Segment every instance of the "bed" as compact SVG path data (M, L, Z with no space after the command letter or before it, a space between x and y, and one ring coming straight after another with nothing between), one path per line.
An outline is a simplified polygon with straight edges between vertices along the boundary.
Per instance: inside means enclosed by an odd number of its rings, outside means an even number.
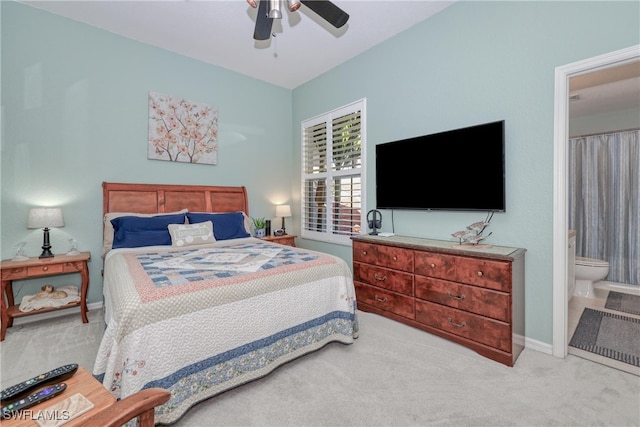
M351 272L344 260L324 253L267 242L250 236L247 196L245 187L104 183L103 187L104 275L103 295L106 326L92 373L119 399L148 388L161 387L171 391L170 401L155 410L156 423L172 424L195 404L230 389L264 376L285 363L319 349L332 342L352 344L358 333L355 294Z

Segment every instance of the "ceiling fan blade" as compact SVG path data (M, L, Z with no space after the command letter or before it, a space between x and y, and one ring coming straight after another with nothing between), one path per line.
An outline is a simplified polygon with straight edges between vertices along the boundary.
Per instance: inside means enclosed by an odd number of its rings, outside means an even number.
M270 38L272 29L273 19L268 17L268 0L259 0L258 10L256 20L253 39L258 40L267 40Z
M300 2L316 13L336 28L339 28L346 24L349 18L348 14L330 1L326 0L300 0Z

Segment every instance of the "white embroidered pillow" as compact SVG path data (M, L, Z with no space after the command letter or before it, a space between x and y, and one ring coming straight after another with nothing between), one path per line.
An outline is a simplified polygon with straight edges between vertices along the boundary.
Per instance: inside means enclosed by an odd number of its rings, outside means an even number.
M211 221L201 222L203 223L189 224L169 224L168 229L171 236L172 246L179 247L211 243L215 242L213 231L213 225Z

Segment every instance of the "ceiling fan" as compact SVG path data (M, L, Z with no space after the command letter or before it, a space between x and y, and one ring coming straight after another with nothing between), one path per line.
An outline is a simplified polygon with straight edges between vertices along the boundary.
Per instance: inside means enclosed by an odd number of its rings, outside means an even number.
M271 33L273 19L282 19L282 14L280 8L280 2L287 3L289 10L293 12L298 10L302 4L310 9L336 28L341 28L349 20L349 15L330 1L326 0L246 0L249 5L254 8L258 7L258 11L253 39L258 40L269 40Z

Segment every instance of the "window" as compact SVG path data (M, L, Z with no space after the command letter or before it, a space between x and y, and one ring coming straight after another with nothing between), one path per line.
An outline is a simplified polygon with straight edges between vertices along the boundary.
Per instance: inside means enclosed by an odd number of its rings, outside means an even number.
M366 206L364 194L365 166L364 158L365 148L365 99L305 121L302 124L302 221L301 237L341 244L349 245L351 236L359 234L364 219L362 209Z

